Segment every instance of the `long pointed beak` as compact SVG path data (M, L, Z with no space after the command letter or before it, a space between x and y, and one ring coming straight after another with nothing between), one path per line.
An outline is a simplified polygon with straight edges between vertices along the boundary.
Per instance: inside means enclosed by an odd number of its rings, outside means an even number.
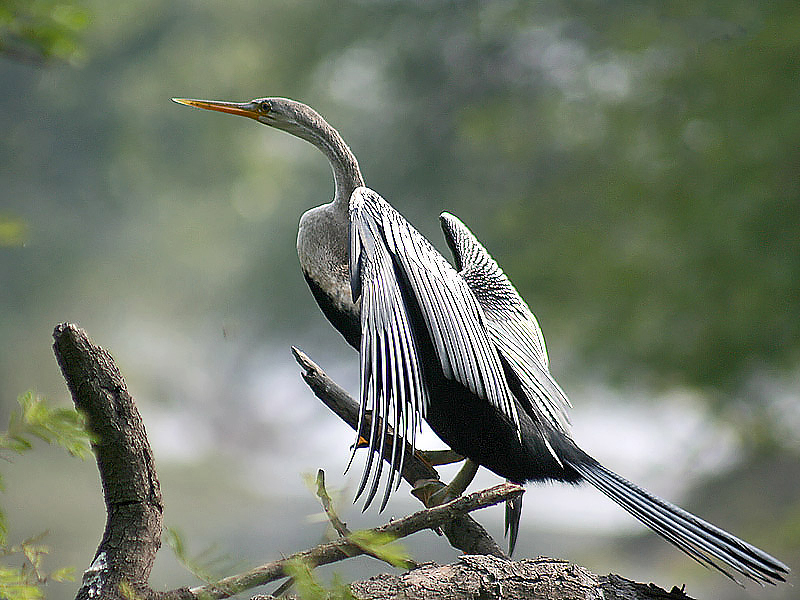
M257 120L259 116L258 107L254 102L239 103L179 98L172 98L173 102L193 107L217 111L252 118Z

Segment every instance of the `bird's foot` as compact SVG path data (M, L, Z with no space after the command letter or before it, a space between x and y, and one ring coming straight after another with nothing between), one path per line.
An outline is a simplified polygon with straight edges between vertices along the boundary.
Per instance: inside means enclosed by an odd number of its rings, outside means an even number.
M446 450L438 450L424 451L418 450L417 452L421 459L425 461L430 467L456 463L464 460L465 458L452 450L448 449Z
M369 442L365 437L359 436L357 440L354 444L350 446L350 450L356 449L369 448Z
M461 496L473 480L478 469L478 464L467 458L462 467L450 483L437 490L430 496L435 505L443 504Z
M416 496L427 508L438 505L432 499L438 492L447 486L441 481L437 479L424 479L416 482L411 491L412 495Z

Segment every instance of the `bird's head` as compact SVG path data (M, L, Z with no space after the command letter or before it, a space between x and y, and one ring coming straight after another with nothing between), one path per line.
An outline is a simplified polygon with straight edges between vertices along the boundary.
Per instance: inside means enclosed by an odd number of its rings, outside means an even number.
M309 133L319 129L325 123L321 116L308 106L299 102L285 98L269 97L256 99L243 103L177 98L171 98L175 102L184 105L252 118L259 122L284 131L305 139L309 139Z
M323 152L328 158L332 167L336 184L336 199L341 200L344 206L355 188L364 184L357 160L337 131L332 127L315 111L305 104L285 98L267 97L242 103L176 98L171 99L179 104L231 114L248 117L261 123L287 132L311 143Z

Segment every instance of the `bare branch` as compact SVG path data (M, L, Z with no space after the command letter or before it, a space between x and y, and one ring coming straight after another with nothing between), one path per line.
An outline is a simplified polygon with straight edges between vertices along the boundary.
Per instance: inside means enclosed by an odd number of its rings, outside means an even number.
M316 480L316 494L320 500L322 506L332 526L340 537L347 537L351 533L346 524L341 520L333 507L332 501L325 487L325 476L324 472L321 468L318 472Z
M363 549L346 538L342 538L295 554L289 557L263 565L245 573L222 579L214 585L200 586L189 590L195 597L212 600L226 598L241 591L265 584L286 576L284 569L287 563L298 560L317 566L339 561L364 553ZM482 491L463 496L446 504L426 509L367 531L373 534L391 534L400 539L424 529L433 529L454 518L472 511L502 502L523 492L523 488L515 484L505 483Z

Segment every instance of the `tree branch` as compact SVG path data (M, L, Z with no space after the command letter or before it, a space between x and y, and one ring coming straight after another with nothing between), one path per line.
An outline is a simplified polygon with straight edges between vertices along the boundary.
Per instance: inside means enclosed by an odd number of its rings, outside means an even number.
M304 353L296 347L292 347L292 352L297 362L303 369L302 377L320 400L355 431L358 427L359 403L333 380L314 362ZM449 522L441 524L441 529L452 546L467 554L485 554L507 559L506 554L482 526L469 515L462 515ZM428 507L437 505L433 494L445 487L436 470L416 452L412 452L410 444L402 440L406 445L405 459L401 469L401 477L419 492L414 495ZM391 465L391 449L393 445L393 432L387 427L383 458ZM365 415L364 431L358 432L364 437L368 437L371 426L371 414Z
M76 599L123 598L119 585L124 581L137 596L146 597L150 592L147 582L156 553L160 546L163 505L152 453L141 418L122 376L109 352L92 344L84 331L71 324L59 324L54 331L54 352L70 391L76 408L85 415L103 487L107 516L105 532L90 567L85 573Z
M464 555L457 562L449 565L426 564L415 570L400 574L382 574L365 581L353 582L350 587L355 597L373 600L426 600L433 597L439 600L471 600L478 597L484 600L496 600L516 598L559 599L650 600L691 600L680 588L674 588L668 592L652 584L647 585L636 583L616 575L600 576L584 568L566 561L542 557L517 561L509 561L490 556L476 556Z
M347 559L365 553L362 547L346 538L339 539L302 551L280 560L268 563L244 573L223 579L213 585L208 585L191 588L190 593L198 598L218 600L251 588L271 582L286 576L285 567L291 562L299 560L307 564L318 566ZM523 491L519 485L504 483L485 490L467 495L442 505L426 509L367 531L372 534L389 534L398 538L405 537L424 529L433 529L463 514L502 502L511 497L518 495Z
M316 494L328 518L331 525L340 537L347 537L351 532L347 526L339 517L333 506L333 503L329 495L325 486L325 481L324 472L321 468L318 472L316 480Z

